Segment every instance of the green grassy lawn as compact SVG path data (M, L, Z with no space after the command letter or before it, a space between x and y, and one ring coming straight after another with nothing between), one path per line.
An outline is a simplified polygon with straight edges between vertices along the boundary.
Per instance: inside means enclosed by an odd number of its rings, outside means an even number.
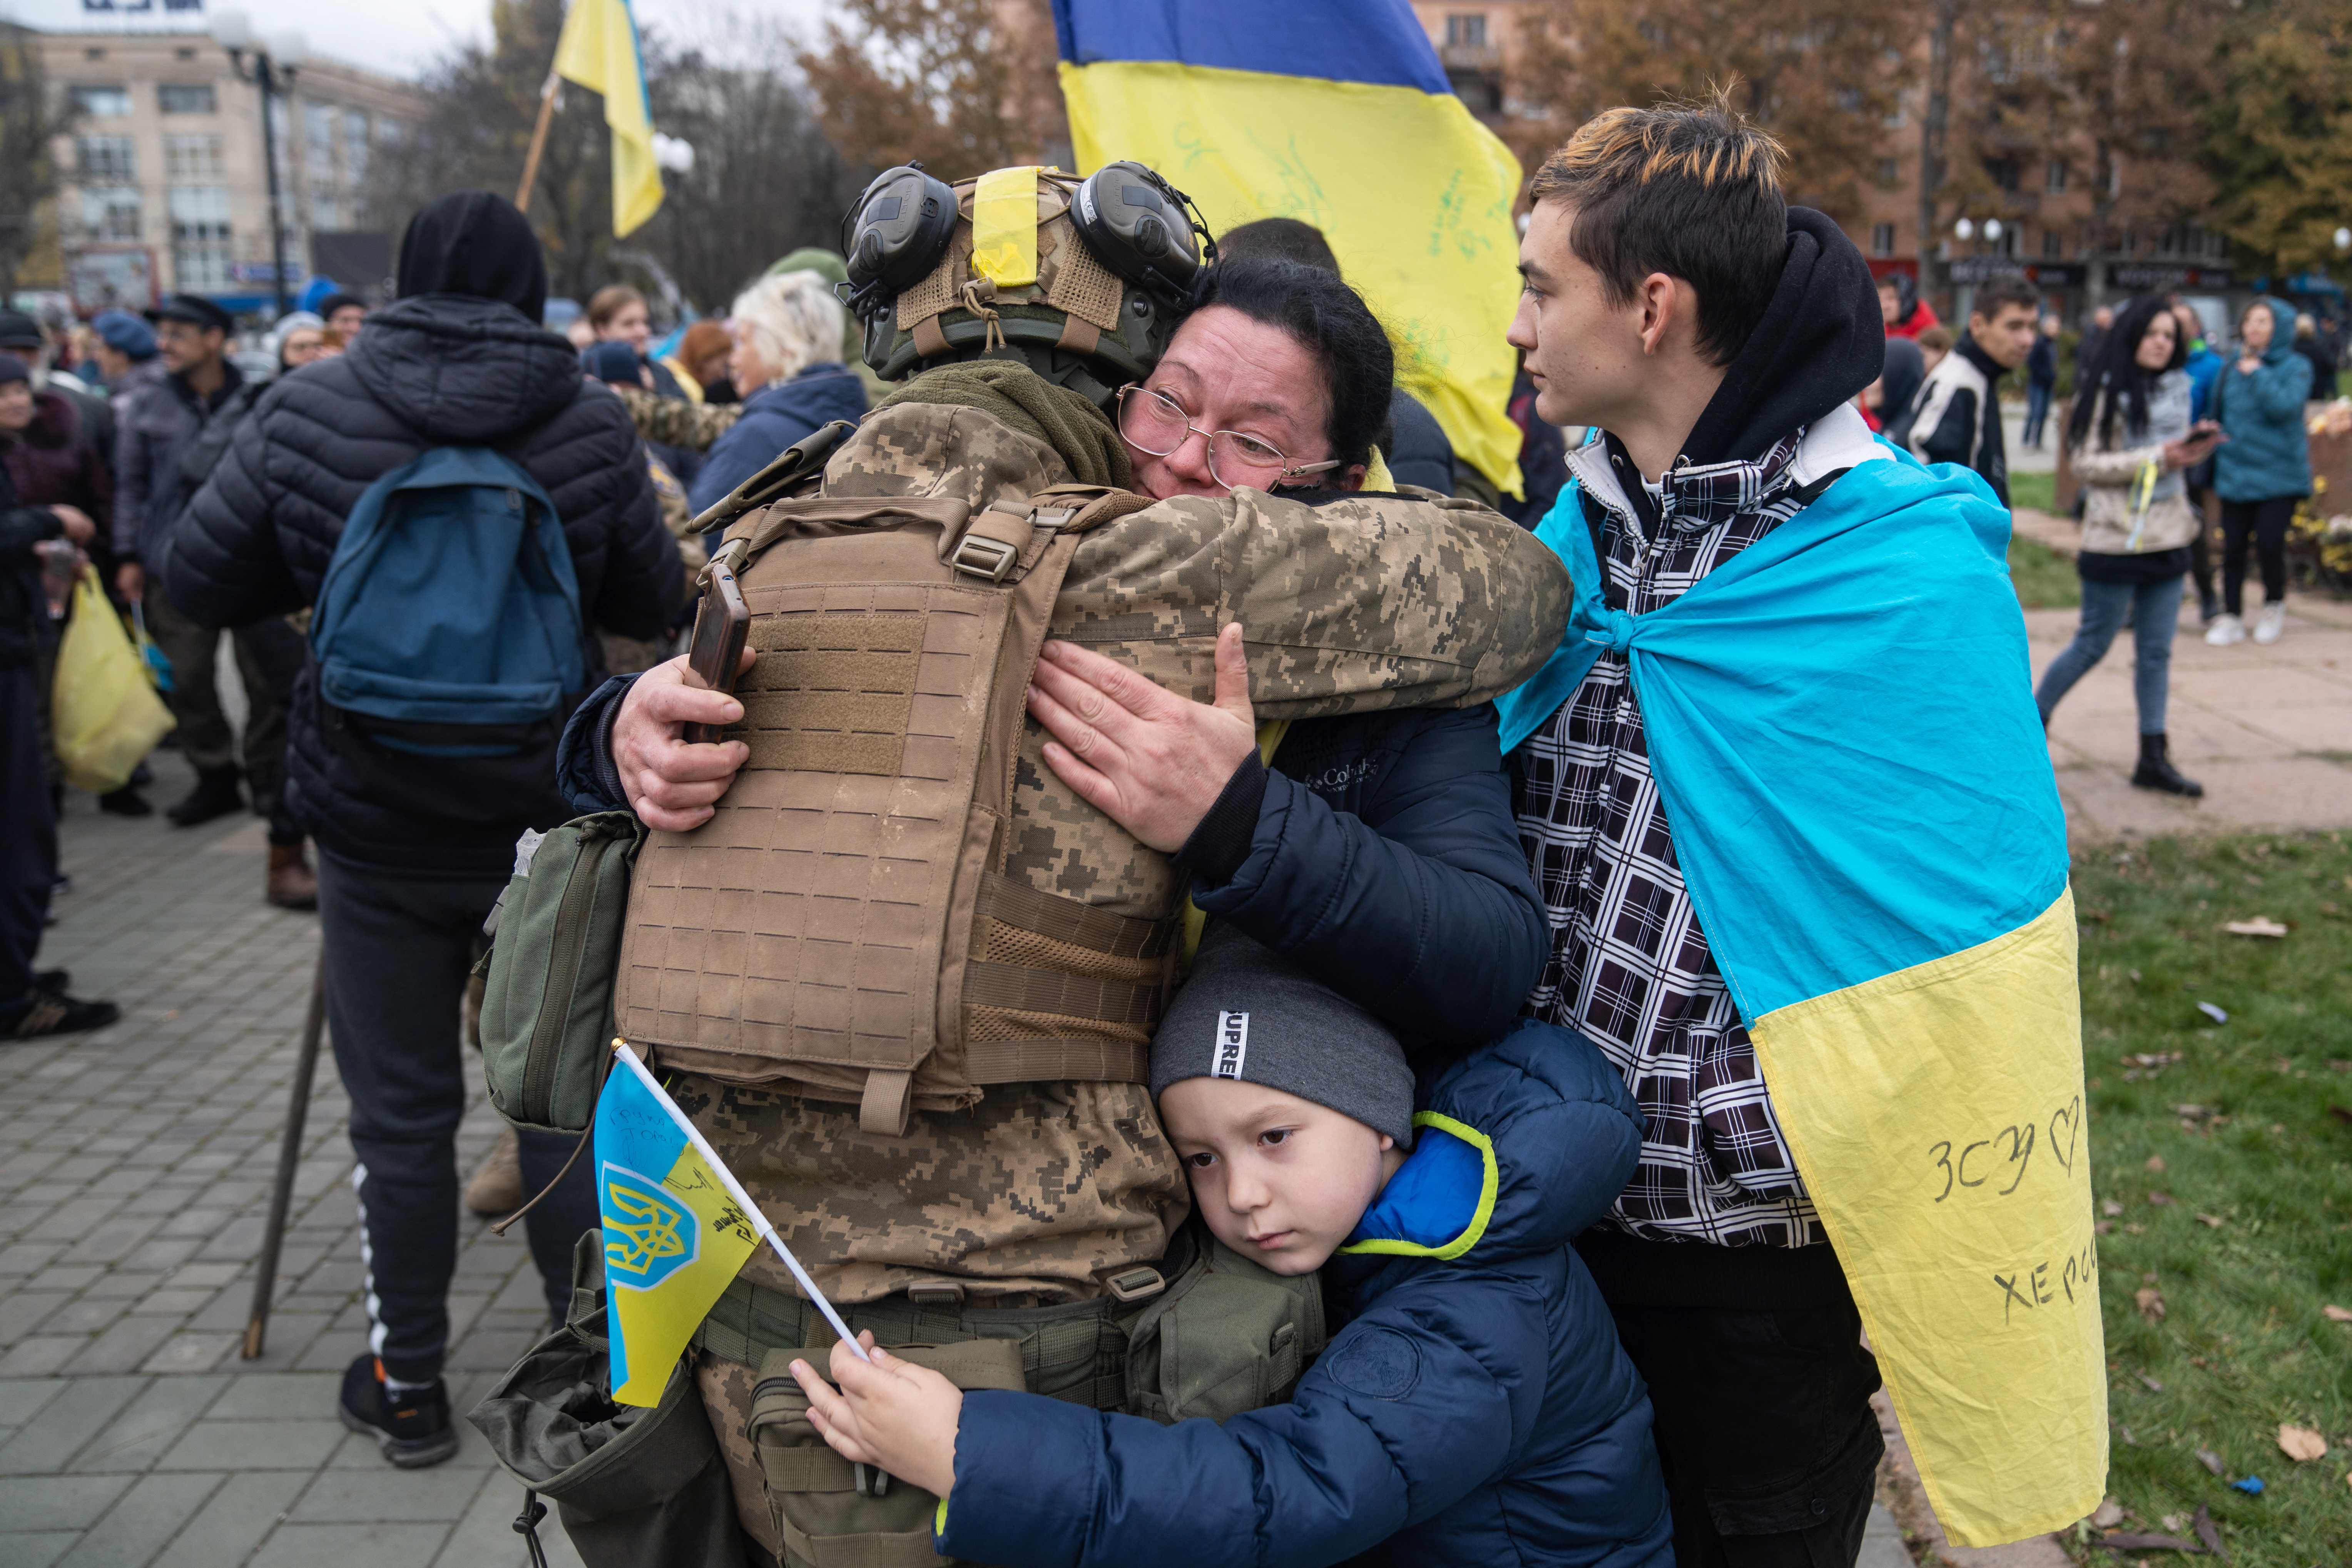
M2055 513L2055 472L2012 473L2008 476L2012 507Z
M2080 581L2074 561L2037 541L2012 535L2007 547L2007 561L2021 604L2028 610L2073 607L2081 603Z
M2122 1529L2163 1531L2210 1508L2236 1568L2337 1568L2352 1560L2352 1322L2330 1321L2324 1307L2352 1308L2352 835L2342 833L2147 842L2091 850L2075 858L2093 1179L2103 1207L2101 1263L2114 1441L2109 1492L2130 1512ZM2318 1430L2329 1445L2324 1458L2298 1464L2279 1448L2281 1423ZM2288 926L2283 940L2228 935L2220 925L2261 915ZM2089 1553L2103 1564L2183 1562L2166 1552ZM2259 1498L2230 1487L2250 1474L2266 1483ZM2200 1001L2227 1011L2226 1025L2200 1014ZM2223 1473L2210 1474L2200 1449L2218 1458Z

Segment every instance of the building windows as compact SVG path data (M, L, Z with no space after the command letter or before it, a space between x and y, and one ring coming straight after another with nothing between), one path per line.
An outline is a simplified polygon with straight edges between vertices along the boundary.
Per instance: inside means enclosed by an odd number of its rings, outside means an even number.
M171 186L168 194L175 280L174 287L183 290L222 292L231 286L231 236L228 188L219 185Z
M346 108L342 112L342 150L344 174L347 183L355 187L363 183L367 177L370 143L368 117L363 110Z
M79 193L82 235L86 240L112 243L136 243L141 237L141 203L139 191L133 186L85 187Z
M131 113L131 96L126 87L113 86L76 85L67 89L69 106L78 114L91 118L125 118Z
M166 178L174 184L215 182L225 178L222 136L215 134L175 134L163 137Z
M159 109L163 114L212 114L217 111L215 89L212 84L187 84L167 83L157 87Z
M2042 256L2045 261L2059 261L2063 256L2063 241L2062 234L2054 229L2045 229L2042 233Z
M2063 160L2050 160L2045 166L2045 192L2052 194L2063 193L2068 189L2068 166Z
M1895 254L1895 225L1892 223L1879 223L1873 225L1871 236L1872 255L1878 256L1891 256Z
M311 195L310 225L314 230L333 232L347 228L341 200L338 193L331 190L315 190Z
M1899 159L1885 156L1878 161L1876 175L1877 182L1882 187L1892 188L1900 184L1901 179Z
M95 185L134 183L136 178L134 143L129 136L84 136L77 138L77 178L79 183Z
M313 180L333 177L335 126L338 116L334 106L320 103L306 103L303 107L306 171Z
M1987 160L1985 166L1987 173L2000 189L2008 192L2019 191L2021 177L2019 161L2011 158Z
M1448 47L1483 48L1487 46L1486 16L1482 14L1450 15L1446 18L1445 42Z

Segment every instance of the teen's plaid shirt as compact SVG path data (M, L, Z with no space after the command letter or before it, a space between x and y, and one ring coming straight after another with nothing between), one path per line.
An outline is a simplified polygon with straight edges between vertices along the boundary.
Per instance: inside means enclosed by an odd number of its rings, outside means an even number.
M1524 1011L1585 1033L1622 1072L1648 1122L1639 1167L1610 1216L1622 1229L1645 1238L1794 1248L1825 1239L1780 1129L1753 1051L1684 884L1665 810L1650 772L1643 726L1623 654L1605 650L1574 695L1518 751L1517 825L1551 924L1552 953ZM1805 504L1788 470L1804 430L1797 430L1756 461L1677 467L1649 489L1614 440L1580 449L1570 467L1594 477L1607 470L1631 503L1622 511L1580 486L1612 605L1640 616L1671 601Z

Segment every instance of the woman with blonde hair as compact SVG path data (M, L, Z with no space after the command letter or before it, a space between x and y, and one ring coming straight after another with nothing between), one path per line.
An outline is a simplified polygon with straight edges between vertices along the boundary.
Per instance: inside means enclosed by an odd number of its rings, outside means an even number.
M740 419L712 445L688 498L698 515L790 446L830 421L860 418L868 406L863 384L839 360L846 314L825 278L814 271L796 271L762 278L737 297L730 313L735 345L730 362L732 383L743 399Z

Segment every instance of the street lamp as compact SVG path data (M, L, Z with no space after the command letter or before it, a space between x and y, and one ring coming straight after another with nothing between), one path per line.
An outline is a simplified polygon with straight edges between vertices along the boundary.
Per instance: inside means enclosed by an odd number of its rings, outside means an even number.
M286 273L285 236L271 108L273 96L283 96L307 56L307 44L300 32L287 32L264 39L257 34L248 16L239 10L215 12L210 27L215 41L226 51L237 79L257 85L260 93L262 128L272 246L272 285L277 314L282 317L289 309Z
M1958 239L1964 243L1973 239L1976 231L1974 224L1969 218L1962 216L1956 222L1953 232Z
M2339 253L2352 251L2352 227L2339 226L2334 231L2333 239L2335 247Z

